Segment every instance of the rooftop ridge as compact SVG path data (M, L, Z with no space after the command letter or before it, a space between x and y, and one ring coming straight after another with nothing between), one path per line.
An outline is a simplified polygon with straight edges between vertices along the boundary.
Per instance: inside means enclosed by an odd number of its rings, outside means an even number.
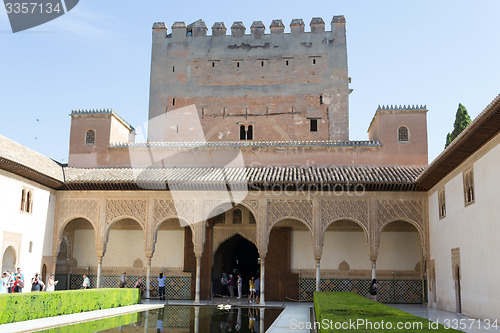
M77 115L112 115L114 116L127 127L131 130L135 132L135 128L126 121L115 111L111 108L107 109L86 109L72 110L70 115L72 116Z
M118 142L110 144L110 148L166 148L170 147L174 148L179 147L348 147L346 146L353 147L359 146L366 147L379 147L382 145L377 141L363 140L352 140L347 141L339 140L306 140L302 141L218 141L202 142L198 141L168 142L147 142L125 143Z

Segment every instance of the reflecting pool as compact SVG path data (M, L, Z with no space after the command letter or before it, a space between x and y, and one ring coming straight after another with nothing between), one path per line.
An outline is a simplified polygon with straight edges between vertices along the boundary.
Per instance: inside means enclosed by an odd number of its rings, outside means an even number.
M164 308L141 312L73 325L65 326L44 331L43 332L138 332L193 332L197 333L220 332L265 332L275 320L281 312L281 308L232 307L228 309L221 309L214 307L170 306Z

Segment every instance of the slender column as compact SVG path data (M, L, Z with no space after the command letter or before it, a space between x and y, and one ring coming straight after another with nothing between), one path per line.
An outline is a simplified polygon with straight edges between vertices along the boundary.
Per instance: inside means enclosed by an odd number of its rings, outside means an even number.
M199 315L200 309L199 307L195 307L195 318L194 329L194 333L198 333L199 331Z
M262 257L261 255L260 266L260 304L263 305L265 304L265 257Z
M150 285L151 267L151 257L148 256L146 259L147 259L146 278L146 291L145 296L148 300L150 297Z
M144 330L145 333L149 332L148 331L149 321L148 322L149 314L149 310L146 310L145 313Z
M372 279L376 279L376 260L372 260Z
M260 308L260 319L259 317L260 323L260 332L264 332L265 327L264 324L265 323L264 318L264 313L265 309L264 308Z
M200 284L201 264L201 256L196 256L196 276L195 295L195 304L199 304L200 302Z
M102 264L102 256L99 256L98 259L97 276L97 288L100 288L101 284L101 280Z
M316 291L320 291L320 259L316 259Z

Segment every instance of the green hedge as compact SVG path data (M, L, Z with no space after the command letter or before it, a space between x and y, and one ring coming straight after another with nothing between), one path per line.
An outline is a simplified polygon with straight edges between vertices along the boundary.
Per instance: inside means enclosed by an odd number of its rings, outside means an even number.
M133 288L111 288L109 289L73 290L68 291L40 292L5 294L0 295L0 324L2 324L61 315L104 309L136 304L140 303L140 296L139 289Z
M76 333L99 332L106 330L128 325L139 322L139 313L131 313L125 315L107 318L99 320L90 321L72 325L64 326L46 330L42 331L45 333Z
M334 332L400 332L431 332L435 333L446 332L460 332L452 329L446 329L441 324L437 327L432 326L429 320L415 316L403 311L371 300L354 293L342 292L314 292L314 306L318 331L319 333ZM357 321L362 321L360 325L352 326L346 326L351 323L360 323ZM397 329L399 324L408 326Z

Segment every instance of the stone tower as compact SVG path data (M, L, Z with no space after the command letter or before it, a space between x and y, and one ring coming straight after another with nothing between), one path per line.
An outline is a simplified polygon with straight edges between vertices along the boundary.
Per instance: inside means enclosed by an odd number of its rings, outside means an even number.
M191 111L195 105L206 141L228 141L251 140L267 141L298 140L348 140L348 109L349 81L347 63L345 20L343 16L334 16L331 22L331 31L325 31L325 24L322 18L313 18L310 23L310 32L305 32L303 19L293 19L290 25L290 33L284 33L284 23L280 20L272 20L268 34L262 21L253 22L248 35L243 22L233 22L228 36L224 22L217 22L212 27L212 34L208 37L206 24L201 20L188 25L183 22L173 23L171 34L164 23L154 23L153 30L148 139L152 142L173 141L187 141L185 133L180 133L179 117L168 117L170 112L190 106Z

